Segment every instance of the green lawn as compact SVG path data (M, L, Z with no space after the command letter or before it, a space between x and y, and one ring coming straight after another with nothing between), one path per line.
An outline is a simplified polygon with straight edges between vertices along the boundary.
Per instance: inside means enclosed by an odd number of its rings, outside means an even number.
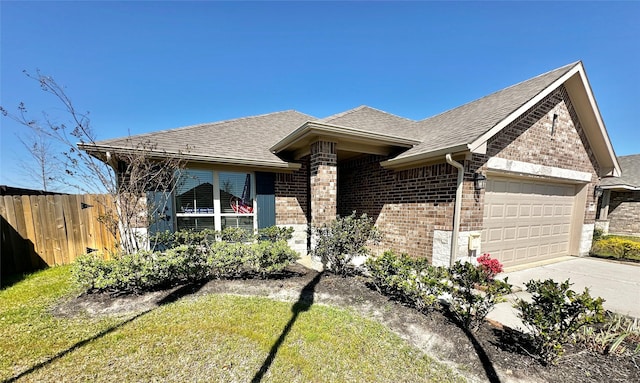
M0 381L20 374L23 381L197 381L248 382L258 375L265 382L315 382L358 381L364 382L447 381L463 381L458 375L407 344L380 324L368 320L346 310L316 305L298 315L277 350L273 348L292 317L292 304L257 298L217 295L189 297L139 315L68 319L53 317L48 310L57 300L78 292L70 285L70 267L58 267L33 274L0 293ZM276 357L267 364L270 353Z

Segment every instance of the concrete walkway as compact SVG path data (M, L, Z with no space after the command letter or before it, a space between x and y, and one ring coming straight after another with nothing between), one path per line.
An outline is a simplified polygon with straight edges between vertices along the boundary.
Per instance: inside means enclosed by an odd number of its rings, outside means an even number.
M517 298L525 298L531 295L526 292L525 283L531 280L545 280L550 278L558 282L562 282L569 278L572 284L571 289L577 292L582 292L586 286L592 296L605 298L604 308L613 312L640 318L640 264L622 263L592 258L583 258L571 257L563 261L522 270L504 273L499 276L508 276L508 282L521 290L508 296L506 302L500 304L489 314L487 318L509 327L524 330L522 323L517 316L517 311L511 306Z

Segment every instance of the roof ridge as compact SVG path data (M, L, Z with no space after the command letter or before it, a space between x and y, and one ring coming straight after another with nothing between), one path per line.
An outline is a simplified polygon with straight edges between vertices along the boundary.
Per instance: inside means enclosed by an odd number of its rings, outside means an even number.
M335 119L352 113L356 111L364 109L367 106L363 104L357 107L341 112L322 118L317 121L324 122L325 122L331 119Z
M360 110L366 109L370 109L391 116L405 120L411 122L416 122L416 120L413 120L406 117L401 116L373 107L364 104L355 108L342 112L326 117L318 121L326 122L332 119L336 119L342 117Z
M418 122L422 122L445 114L453 110L461 108L471 104L485 99L512 88L516 87L533 80L549 74L553 72L559 71L563 69L566 69L565 73L582 62L579 60L568 64L548 71L517 83L498 90L491 93L482 97L472 100L463 104L449 109L442 112L418 121Z
M315 117L298 111L293 109L289 109L287 110L272 112L264 114L234 118L212 122L202 123L184 126L183 127L171 128L156 131L137 134L132 136L101 140L96 142L97 143L114 141L121 140L124 138L136 138L154 135L161 133L180 131L197 128L205 126L213 126L231 122L246 120L257 118L265 117L284 113L293 112L301 114L315 119Z

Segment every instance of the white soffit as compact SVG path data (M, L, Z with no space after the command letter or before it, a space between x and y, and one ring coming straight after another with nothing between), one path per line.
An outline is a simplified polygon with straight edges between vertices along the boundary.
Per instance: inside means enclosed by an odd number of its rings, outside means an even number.
M526 162L505 159L496 157L492 157L487 162L487 168L490 170L515 174L528 175L580 182L590 182L592 179L592 174L590 173L542 165L534 164Z

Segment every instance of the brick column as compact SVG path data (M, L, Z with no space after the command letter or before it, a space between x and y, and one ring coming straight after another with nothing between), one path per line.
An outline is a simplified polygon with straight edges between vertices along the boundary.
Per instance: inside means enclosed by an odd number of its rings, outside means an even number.
M310 191L311 213L311 223L312 227L318 227L335 219L337 212L337 154L335 142L322 141L318 141L311 144L310 169Z

